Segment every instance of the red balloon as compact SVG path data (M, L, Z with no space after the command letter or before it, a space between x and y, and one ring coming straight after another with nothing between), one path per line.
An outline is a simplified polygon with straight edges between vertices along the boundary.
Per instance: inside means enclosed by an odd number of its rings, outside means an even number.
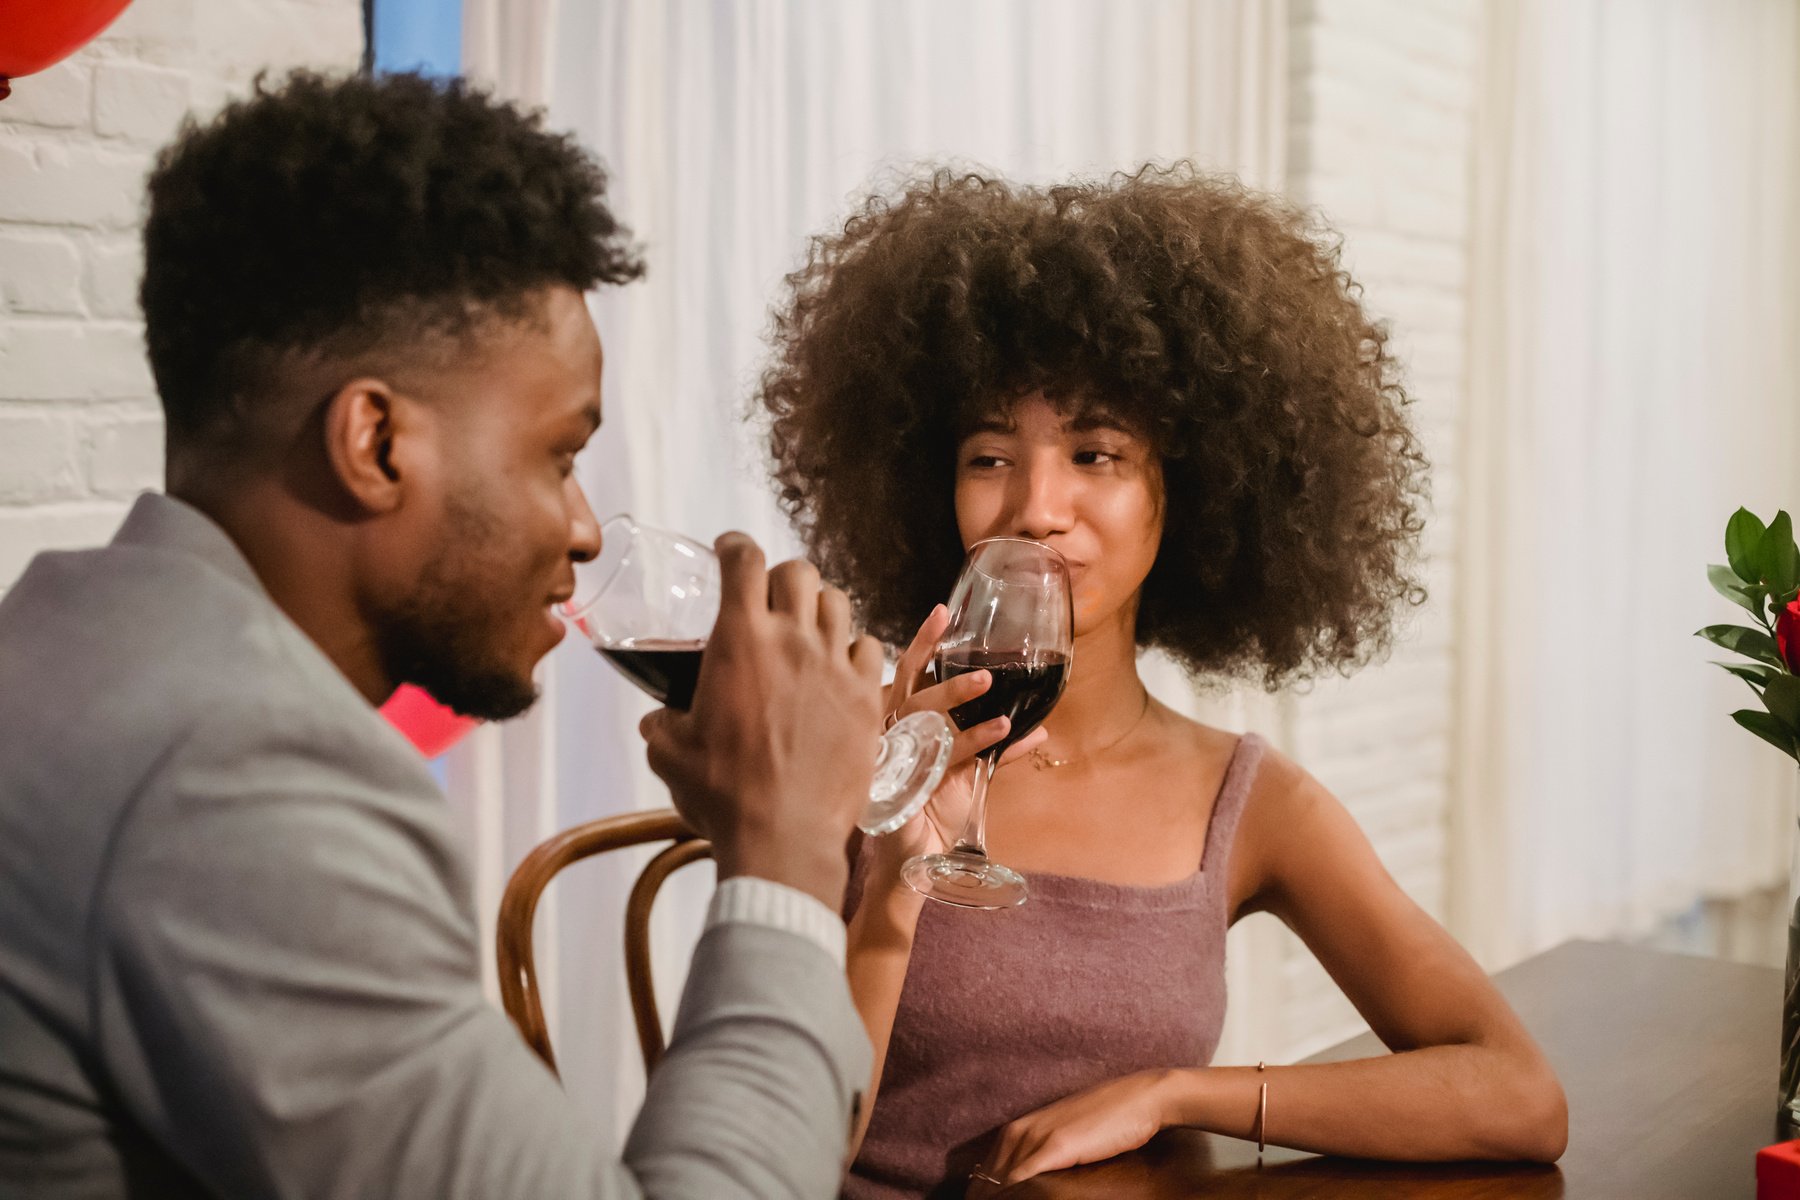
M435 701L427 692L412 685L402 685L381 708L382 714L427 758L434 758L446 751L481 722L461 715Z
M39 72L68 56L99 34L121 13L131 0L0 0L0 89L6 80Z

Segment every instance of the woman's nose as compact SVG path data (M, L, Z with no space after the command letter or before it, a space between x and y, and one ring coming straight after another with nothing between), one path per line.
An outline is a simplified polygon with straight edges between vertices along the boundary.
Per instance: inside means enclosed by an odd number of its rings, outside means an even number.
M1073 523L1074 482L1058 463L1028 461L1015 474L1016 496L1010 523L1015 535L1041 541L1055 534L1066 533Z

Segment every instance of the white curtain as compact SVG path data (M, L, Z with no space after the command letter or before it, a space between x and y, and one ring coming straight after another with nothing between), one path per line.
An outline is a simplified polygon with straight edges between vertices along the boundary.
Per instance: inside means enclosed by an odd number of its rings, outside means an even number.
M1706 660L1725 656L1689 635L1700 626L1744 616L1711 593L1703 567L1723 560L1723 524L1740 503L1763 514L1800 505L1800 8L1791 0L1510 0L1489 5L1478 141L1461 626L1462 652L1454 925L1490 966L1572 937L1632 934L1708 895L1737 894L1783 876L1796 765L1736 727L1726 714L1756 699Z
M808 236L833 228L867 187L922 160L980 163L1022 180L1045 181L1189 155L1264 187L1279 187L1285 154L1286 12L1282 0L910 0L467 0L465 64L509 95L547 106L550 126L574 131L609 167L611 204L646 246L648 280L599 294L594 307L606 351L605 426L580 466L595 506L708 538L730 527L749 530L778 558L799 551L773 501L748 404L764 351L762 336L783 275L802 261ZM542 835L596 815L666 804L666 795L644 769L634 725L646 702L578 647L565 646L547 666L545 705L504 731L485 731L456 755L450 788L481 862L481 913L490 919L505 872ZM642 1087L624 996L617 922L638 857L575 868L553 887L537 937L554 972L551 1024L567 1084L601 1121L623 1130ZM711 879L706 867L678 875L659 904L656 942L664 1007L672 1005ZM1218 722L1279 732L1279 713L1267 703L1197 700L1166 664L1152 664L1153 685L1164 698ZM1255 1011L1240 1005L1226 1037L1254 1038ZM1247 971L1256 951L1234 949Z

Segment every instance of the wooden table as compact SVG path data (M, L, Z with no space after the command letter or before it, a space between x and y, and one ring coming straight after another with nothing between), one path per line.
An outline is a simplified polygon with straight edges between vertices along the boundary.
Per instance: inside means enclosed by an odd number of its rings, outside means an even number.
M1754 1151L1776 1139L1775 1122L1781 979L1780 971L1602 943L1571 942L1497 974L1496 981L1558 1069L1570 1104L1570 1143L1556 1167L1514 1167L1485 1164L1415 1165L1364 1162L1272 1150L1258 1171L1253 1144L1195 1131L1169 1131L1135 1154L1030 1180L1004 1193L1009 1200L1170 1200L1187 1197L1434 1198L1572 1198L1580 1200L1717 1200L1754 1196ZM1327 1050L1310 1061L1334 1061L1386 1052L1371 1034Z

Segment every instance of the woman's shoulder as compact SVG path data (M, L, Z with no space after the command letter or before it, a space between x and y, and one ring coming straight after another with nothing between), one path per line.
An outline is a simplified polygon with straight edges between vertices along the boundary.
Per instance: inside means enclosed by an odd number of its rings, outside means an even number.
M1277 749L1268 737L1256 731L1240 732L1202 722L1158 702L1164 724L1160 739L1160 751L1151 758L1159 769L1179 770L1183 778L1213 778L1221 780L1235 767L1248 777L1250 793L1246 800L1264 809L1291 810L1296 805L1304 805L1330 795L1319 781L1290 757Z
M1245 799L1233 856L1234 891L1244 898L1259 891L1280 872L1284 849L1292 847L1297 831L1311 828L1326 809L1341 808L1342 804L1318 778L1287 754L1267 743L1262 746L1257 770Z
M1311 778L1291 760L1274 749L1267 737L1255 731L1241 732L1208 724L1171 709L1164 709L1169 722L1163 740L1165 752L1179 757L1190 775L1223 778L1226 772L1236 769L1249 776L1253 792L1288 792Z
M1254 837L1260 829L1278 831L1307 816L1319 804L1338 803L1329 790L1308 770L1265 738L1259 738L1256 767L1245 801L1244 833Z
M1242 735L1226 729L1210 725L1186 715L1159 700L1152 698L1163 726L1161 741L1165 751L1191 759L1222 763L1229 761L1236 752Z

